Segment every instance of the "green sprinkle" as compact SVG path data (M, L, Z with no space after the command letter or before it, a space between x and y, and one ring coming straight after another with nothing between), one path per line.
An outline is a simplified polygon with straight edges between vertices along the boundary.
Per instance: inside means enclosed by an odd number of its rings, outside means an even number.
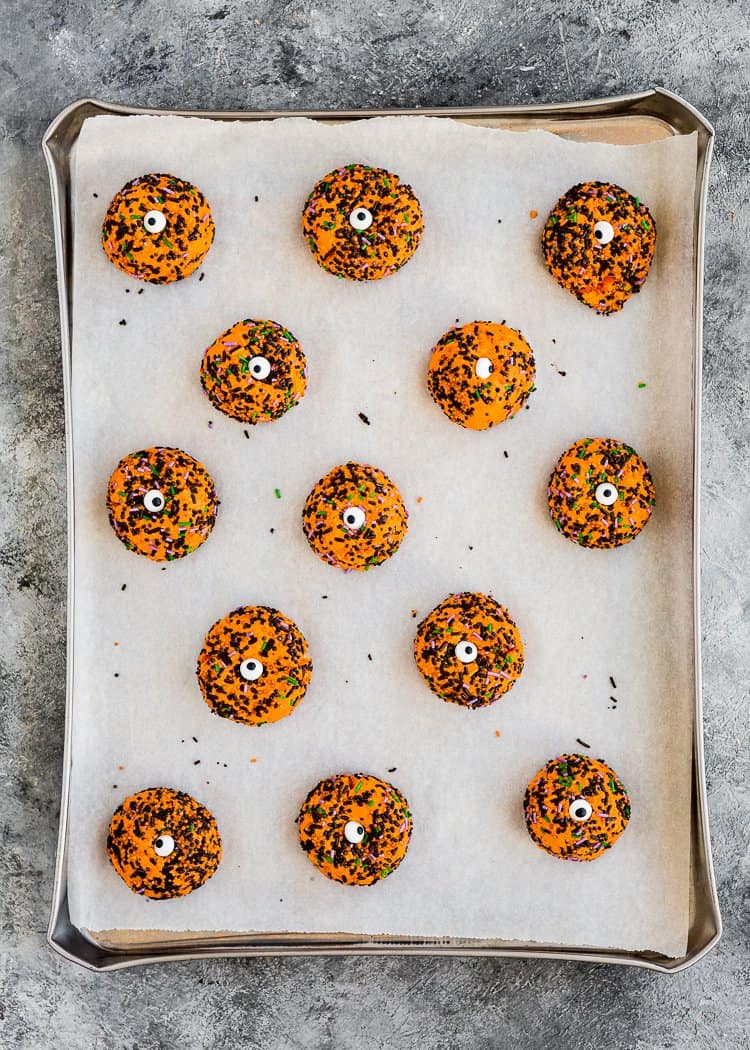
M359 793L362 787L363 782L360 779L356 785L354 791L355 794Z
M638 388L645 388L647 384L644 382L639 382L638 384Z
M278 500L282 498L281 490L279 488L275 488L274 491L275 496Z

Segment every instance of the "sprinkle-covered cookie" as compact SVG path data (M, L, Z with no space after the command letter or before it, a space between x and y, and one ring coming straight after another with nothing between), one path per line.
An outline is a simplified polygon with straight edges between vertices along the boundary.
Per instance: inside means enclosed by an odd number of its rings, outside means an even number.
M477 321L447 330L432 351L428 373L428 389L434 401L453 422L473 430L484 430L511 417L523 408L534 386L535 366L533 351L519 332L498 323Z
M213 242L214 226L208 202L199 189L190 183L169 174L150 173L130 181L116 194L109 206L102 226L102 242L105 253L114 265L129 276L156 284L166 284L188 277L201 264Z
M451 595L432 610L419 624L414 641L414 656L419 670L431 690L443 700L472 709L489 706L510 690L521 675L524 665L524 648L518 628L506 609L492 598L480 593L465 592Z
M297 818L300 844L312 863L328 878L347 885L370 885L390 875L406 856L412 830L412 820L407 801L399 791L390 784L371 775L344 773L324 779L310 791Z
M550 477L548 488L548 503L551 516L559 531L569 539L585 547L614 548L633 540L648 522L655 504L655 491L648 466L630 446L611 438L587 438L576 442L562 454Z
M107 839L107 854L115 870L132 891L152 899L169 899L185 896L205 883L217 871L222 855L222 844L215 818L202 804L186 793L162 786L141 791L125 799L112 816Z
M124 456L110 477L107 498L110 524L118 538L130 550L156 561L171 561L185 556L205 542L214 525L219 503L212 478L199 462L182 450L168 447L153 447Z
M546 266L556 281L588 306L602 315L619 311L633 294L639 292L649 272L655 249L656 230L654 220L645 204L614 183L591 181L575 185L558 201L543 228L542 245Z
M325 270L338 277L358 281L376 280L393 273L404 265L416 251L424 231L420 205L410 186L400 182L399 177L383 169L355 163L334 170L316 183L304 206L302 217L303 234L318 264Z
M350 462L333 469L318 482L307 497L302 514L304 532L311 547L322 560L346 570L366 570L382 563L392 556L400 545L407 531L407 511L397 488L384 472L375 467Z
M197 677L206 703L218 715L249 725L261 725L279 720L291 714L305 695L313 671L306 639L293 621L275 609L263 606L248 606L236 609L215 623L208 632L197 661Z
M613 846L627 826L631 812L628 794L614 771L602 760L578 754L565 754L548 762L527 785L524 801L524 813L527 828L531 837L542 849L558 858L576 861L592 861Z
M262 423L278 419L302 400L307 382L306 358L298 341L288 329L274 321L246 319L235 324L219 336L207 349L202 360L200 375L202 386L211 401L218 410L235 419L247 424Z

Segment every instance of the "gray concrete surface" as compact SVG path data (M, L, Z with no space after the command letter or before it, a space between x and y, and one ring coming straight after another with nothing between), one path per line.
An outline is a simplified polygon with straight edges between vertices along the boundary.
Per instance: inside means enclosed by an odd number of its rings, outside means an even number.
M750 510L748 392L750 172L750 7L734 0L542 0L492 4L489 0L399 0L236 3L232 0L57 0L2 0L0 15L0 271L2 275L0 400L2 629L0 633L0 1046L46 1048L271 1047L589 1048L737 1048L748 1045L748 686L750 679L750 558L745 536ZM44 940L52 882L63 737L65 540L63 419L54 259L47 179L38 143L47 124L64 105L82 95L164 107L265 108L502 103L573 99L628 92L660 83L684 95L714 122L718 136L708 217L703 455L703 613L707 770L714 850L726 934L716 952L690 971L673 978L613 967L518 961L350 960L226 961L154 967L97 978L51 955Z

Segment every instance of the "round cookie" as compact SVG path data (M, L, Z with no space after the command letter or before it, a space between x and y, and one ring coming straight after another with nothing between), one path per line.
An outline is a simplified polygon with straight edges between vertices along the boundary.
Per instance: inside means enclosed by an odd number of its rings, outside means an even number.
M407 801L399 791L390 784L371 775L344 773L324 779L309 792L297 818L300 845L317 869L334 881L348 885L370 885L390 875L399 865L406 855L412 831L412 820Z
M111 817L107 841L107 854L116 872L133 892L154 899L170 899L185 896L205 883L217 871L222 855L222 843L215 819L206 807L186 793L163 787L157 787L140 791L124 800Z
M472 430L484 430L513 416L523 407L533 389L536 371L533 351L519 332L502 324L476 321L447 330L432 351L428 372L428 389L433 399L450 420Z
M105 253L114 265L129 276L155 284L166 284L186 278L200 266L214 239L214 225L208 202L199 189L190 183L169 174L150 173L130 181L113 197L103 221L102 242Z
M275 609L264 606L247 606L238 608L215 623L208 632L197 661L197 676L204 699L215 714L249 725L261 725L279 720L291 714L305 695L313 671L306 639L294 622Z
M527 785L524 801L524 815L529 834L537 845L555 857L576 861L592 861L613 846L627 826L631 813L628 795L614 771L602 760L578 754L566 754L549 761Z
M298 341L288 329L274 321L246 319L238 322L220 335L206 350L202 360L200 378L204 390L215 407L227 415L248 425L277 420L304 397L307 383L306 359Z
M116 535L128 549L156 561L171 561L185 556L205 542L214 525L219 503L212 478L199 462L182 450L168 447L152 447L126 455L119 463L109 479L107 502L110 523Z
M302 231L318 265L335 276L356 281L377 280L397 271L412 257L420 242L424 230L420 205L410 186L400 182L398 176L383 169L360 164L349 164L329 173L317 182L304 205L302 216Z
M595 311L605 315L619 311L633 294L639 292L649 272L655 250L656 228L649 210L639 199L613 183L590 181L575 186L559 199L543 228L542 247L547 268L558 283Z
M518 628L506 609L492 598L480 593L465 592L451 595L438 605L420 622L414 641L414 655L417 666L430 689L441 699L473 710L492 704L510 690L521 675L524 665L524 648Z
M397 488L384 472L372 466L349 462L331 470L313 487L304 505L302 516L304 532L311 547L322 560L343 569L364 571L382 563L392 556L400 545L407 531L407 512Z
M630 446L611 438L588 438L577 441L562 454L551 475L548 486L548 503L551 516L560 532L572 541L589 548L615 548L633 540L648 522L655 504L655 491L648 466Z

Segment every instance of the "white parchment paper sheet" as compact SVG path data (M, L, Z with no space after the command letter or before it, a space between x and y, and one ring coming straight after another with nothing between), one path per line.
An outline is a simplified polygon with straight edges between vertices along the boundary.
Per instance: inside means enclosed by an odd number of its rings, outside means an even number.
M637 147L574 144L541 132L519 134L466 126L448 119L384 118L331 127L296 118L266 123L226 123L165 117L99 117L85 122L74 156L73 414L76 518L73 760L70 805L70 902L72 922L89 929L308 931L500 938L684 953L688 915L690 767L693 686L691 570L694 136ZM543 268L539 242L542 222L560 194L579 180L616 180L649 204L658 227L657 256L644 290L617 316L600 318L558 287ZM333 278L317 267L300 233L300 209L314 181L352 159L389 168L413 186L424 208L424 243L403 271L378 283L355 284ZM273 604L295 620L308 638L316 671L307 696L292 718L253 730L214 717L201 699L193 667L207 627L226 612L245 603ZM415 828L407 859L393 876L370 889L345 888L318 875L298 846L294 818L309 787L336 771L367 771L393 780L411 801ZM178 445L200 459L214 476L222 502L216 528L203 549L165 570L125 550L109 528L105 506L107 477L122 455L151 444ZM110 867L104 850L108 817L127 793L162 783L189 791L214 811L225 843L223 864L209 884L182 901L151 902L129 892ZM503 701L475 713L438 701L424 685L411 656L416 621L451 591L488 591L510 609L526 642L523 678ZM110 265L100 247L100 226L109 200L127 180L148 171L169 171L200 186L210 201L218 233L199 278L159 288L130 280ZM566 445L587 434L631 442L652 467L659 504L639 540L614 553L582 550L558 535L546 511L548 472ZM455 320L502 320L522 330L537 354L537 390L520 418L479 435L450 424L431 401L425 383L430 347ZM614 767L631 793L633 820L617 847L593 864L560 863L535 847L523 827L522 800L526 782L549 757L582 749L577 736ZM408 537L394 559L368 574L343 574L317 560L304 541L299 516L308 489L328 469L350 458L379 465L397 482L411 514ZM204 348L231 323L246 316L275 319L292 328L307 353L310 379L305 401L279 422L250 429L216 413L201 390L197 373Z

